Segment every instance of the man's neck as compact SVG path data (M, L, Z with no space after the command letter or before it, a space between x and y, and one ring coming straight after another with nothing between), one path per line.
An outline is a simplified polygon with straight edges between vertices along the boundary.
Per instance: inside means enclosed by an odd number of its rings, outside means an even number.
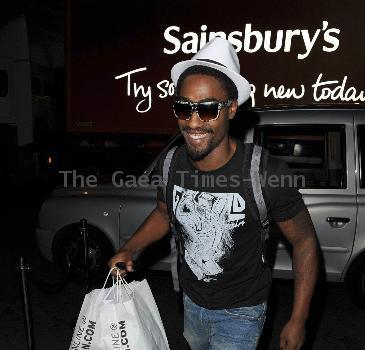
M227 163L232 157L236 150L237 144L235 140L230 137L225 138L222 142L203 159L199 161L192 161L193 165L199 170L204 171L212 171L217 169L221 167Z

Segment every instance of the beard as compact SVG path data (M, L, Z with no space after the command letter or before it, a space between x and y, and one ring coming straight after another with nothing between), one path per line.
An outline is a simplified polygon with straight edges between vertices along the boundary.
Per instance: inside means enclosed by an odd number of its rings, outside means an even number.
M199 161L203 159L209 154L210 150L209 151L207 150L202 151L191 148L190 149L188 145L188 149L187 147L189 158L193 161Z
M190 144L188 140L185 137L185 142L187 147L187 151L189 158L193 161L199 161L203 159L213 150L218 146L221 141L222 140L215 140L214 137L210 137L207 141L206 144L201 147L197 148ZM184 136L184 133L195 132L207 133L208 134L214 135L214 133L212 129L208 128L204 128L192 129L188 127L181 128L181 130Z
M188 155L191 160L194 161L199 161L205 158L215 147L212 141L212 139L210 139L205 147L198 149L192 146L187 142L186 141Z

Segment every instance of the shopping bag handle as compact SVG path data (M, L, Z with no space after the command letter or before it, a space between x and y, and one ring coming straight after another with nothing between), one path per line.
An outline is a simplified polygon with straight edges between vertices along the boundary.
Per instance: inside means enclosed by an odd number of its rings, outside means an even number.
M117 300L118 302L119 294L119 288L124 287L128 295L133 296L133 290L129 285L126 280L122 277L119 271L118 267L115 267L111 268L106 278L103 286L99 294L99 299L102 293L105 288L107 282L113 270L117 269L117 271L116 284L114 278L113 281L113 285L108 292L104 297L103 300L107 299L112 291L116 288L117 290Z
M113 271L113 270L117 269L117 280L118 278L118 274L120 277L120 273L118 272L118 268L116 267L112 267L114 268L111 268L104 282L102 289L105 289L105 287L110 276ZM114 282L113 285L114 287Z

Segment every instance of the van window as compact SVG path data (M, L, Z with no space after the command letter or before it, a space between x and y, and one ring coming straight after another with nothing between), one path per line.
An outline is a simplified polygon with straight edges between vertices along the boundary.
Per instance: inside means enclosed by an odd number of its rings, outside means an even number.
M271 155L287 163L295 175L304 175L305 181L297 181L298 187L313 188L346 188L345 135L345 126L330 126L318 125L311 127L300 125L294 126L257 126L255 133L255 141L268 149Z
M0 97L4 97L8 95L8 74L6 70L0 70Z
M359 151L360 171L360 186L361 188L365 188L365 139L364 134L365 136L365 125L359 125L358 128L358 137Z

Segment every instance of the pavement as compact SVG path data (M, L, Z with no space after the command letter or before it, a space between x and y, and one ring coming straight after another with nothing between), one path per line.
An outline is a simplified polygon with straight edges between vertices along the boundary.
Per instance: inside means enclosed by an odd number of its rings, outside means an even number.
M20 255L32 266L32 274L54 284L60 277L60 269L46 261L39 255L34 238L34 231L37 221L37 213L43 198L49 194L49 190L40 183L24 186L3 186L2 207L2 248L0 270L2 281L0 287L0 350L27 350L22 302L19 284L17 265ZM311 316L307 323L307 341L304 349L327 350L365 350L365 311L354 306L347 297L342 284L321 282L317 288L311 311ZM84 285L70 281L57 294L47 294L31 282L29 286L34 328L35 350L61 350L68 349L77 317L86 291ZM178 299L173 291L172 282L168 272L148 271L134 275L138 279L147 278L159 309L169 342L172 350L186 350L183 335L183 314ZM293 281L274 280L269 299L267 316L262 337L258 349L278 349L280 331L290 315L293 291Z

